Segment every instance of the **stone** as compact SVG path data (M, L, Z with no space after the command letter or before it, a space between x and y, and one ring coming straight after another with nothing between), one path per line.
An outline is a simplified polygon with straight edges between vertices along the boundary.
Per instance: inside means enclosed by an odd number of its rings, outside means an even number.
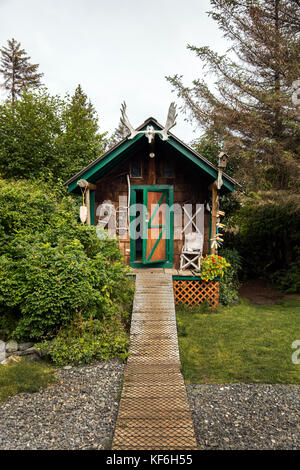
M2 365L5 365L9 363L10 362L19 362L21 359L21 357L19 356L12 355L8 357L1 362Z
M23 350L15 352L15 355L20 356L28 356L34 354L38 354L37 350L34 347L30 347L30 348Z
M26 361L33 362L42 360L41 359L41 358L38 353L32 353L25 356L26 357Z
M73 368L71 367L73 366L68 365L64 366L64 368L65 370L69 370Z
M5 348L7 353L12 353L17 351L18 349L18 344L15 340L11 340L6 343L6 347Z
M30 342L26 342L28 343L21 343L18 345L18 349L19 351L23 351L33 347L34 343Z
M34 347L30 347L23 351L19 351L22 352L23 355L26 355L37 354L37 352L35 348Z

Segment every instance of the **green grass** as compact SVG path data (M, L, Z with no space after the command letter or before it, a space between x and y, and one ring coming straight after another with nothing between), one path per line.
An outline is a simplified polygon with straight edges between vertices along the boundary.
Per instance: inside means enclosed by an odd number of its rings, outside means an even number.
M293 341L300 338L300 300L294 299L287 300L281 305L271 305L257 306L241 298L240 304L229 307L219 307L217 311L210 310L199 307L178 306L176 310L179 327L179 344L183 375L187 383L228 383L233 382L256 383L280 383L293 384L300 383L300 366L292 363L291 357L294 350L290 347Z
M17 363L10 363L7 365L0 365L0 402L4 401L9 397L23 392L30 393L36 392L52 383L56 381L54 374L54 367L44 361L38 362L30 362L23 360Z

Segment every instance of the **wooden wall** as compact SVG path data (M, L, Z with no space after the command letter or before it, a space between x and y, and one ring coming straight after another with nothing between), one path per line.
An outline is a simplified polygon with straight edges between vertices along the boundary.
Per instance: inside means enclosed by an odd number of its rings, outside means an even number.
M121 164L97 182L95 211L104 200L111 200L117 210L119 203L119 196L128 196L128 189L126 175L130 173L131 160L138 159L141 161L142 169L142 177L138 178L129 177L131 185L173 185L174 189L174 204L195 203L203 203L207 200L209 195L208 186L211 183L197 171L194 166L189 166L185 159L184 161L167 149L166 144L159 142L159 138L156 138L155 158L149 158L149 152L154 150L149 150L149 145L147 144L144 149ZM130 264L130 248L129 233L125 239L120 240L121 251L127 263ZM204 223L205 227L204 240L204 254L208 253L209 245L209 214L206 210ZM183 240L174 240L174 267L179 268L180 253L182 248ZM164 161L168 161L173 167L173 177L164 177L162 171ZM95 216L95 224L99 220Z

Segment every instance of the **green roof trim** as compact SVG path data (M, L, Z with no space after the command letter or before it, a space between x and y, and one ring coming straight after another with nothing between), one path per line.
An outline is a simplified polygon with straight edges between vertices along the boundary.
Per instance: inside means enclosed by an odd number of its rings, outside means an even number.
M91 182L95 179L95 174L98 174L102 169L108 165L119 156L124 153L129 151L134 143L141 139L143 136L143 134L138 134L134 139L125 141L120 145L114 148L112 151L105 154L98 159L85 169L85 171L79 173L77 179L72 178L73 181L69 183L68 187L68 191L71 192L78 188L77 181L80 179L85 179ZM68 185L68 181L64 184Z
M171 136L167 142L182 154L194 163L207 174L211 176L213 181L218 178L218 170L208 164L205 160L201 159L186 147L176 140ZM234 191L234 184L229 181L223 173L223 184L230 192Z
M124 158L128 158L137 148L141 144L140 140L145 138L143 134L137 134L134 139L130 140L126 138L110 150L101 156L81 171L68 180L65 184L68 188L68 192L72 192L78 189L77 181L80 179L85 179L92 183L97 181L121 162ZM193 163L213 181L217 179L218 175L218 169L210 162L177 138L176 136L170 133L169 139L165 142L186 158ZM235 185L240 185L234 180L223 172L223 187L233 193ZM136 130L144 130L147 125L151 125L157 130L164 128L153 118L149 118Z

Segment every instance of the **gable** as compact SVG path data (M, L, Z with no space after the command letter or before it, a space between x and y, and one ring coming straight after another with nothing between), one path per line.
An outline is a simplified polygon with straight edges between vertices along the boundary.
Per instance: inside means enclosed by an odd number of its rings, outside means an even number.
M96 182L125 160L128 159L148 144L147 140L143 134L137 134L134 139L130 140L126 138L71 178L65 183L70 193L79 189L77 182L80 179L85 179L92 183ZM174 135L170 133L168 141L162 141L159 136L160 144L163 144L176 153L177 157L187 160L191 164L211 183L217 179L218 175L218 169L210 162L181 141ZM228 191L232 192L238 183L230 177L223 173L223 185L222 189ZM137 130L142 130L146 129L147 125L151 125L158 130L164 128L156 120L150 118Z

